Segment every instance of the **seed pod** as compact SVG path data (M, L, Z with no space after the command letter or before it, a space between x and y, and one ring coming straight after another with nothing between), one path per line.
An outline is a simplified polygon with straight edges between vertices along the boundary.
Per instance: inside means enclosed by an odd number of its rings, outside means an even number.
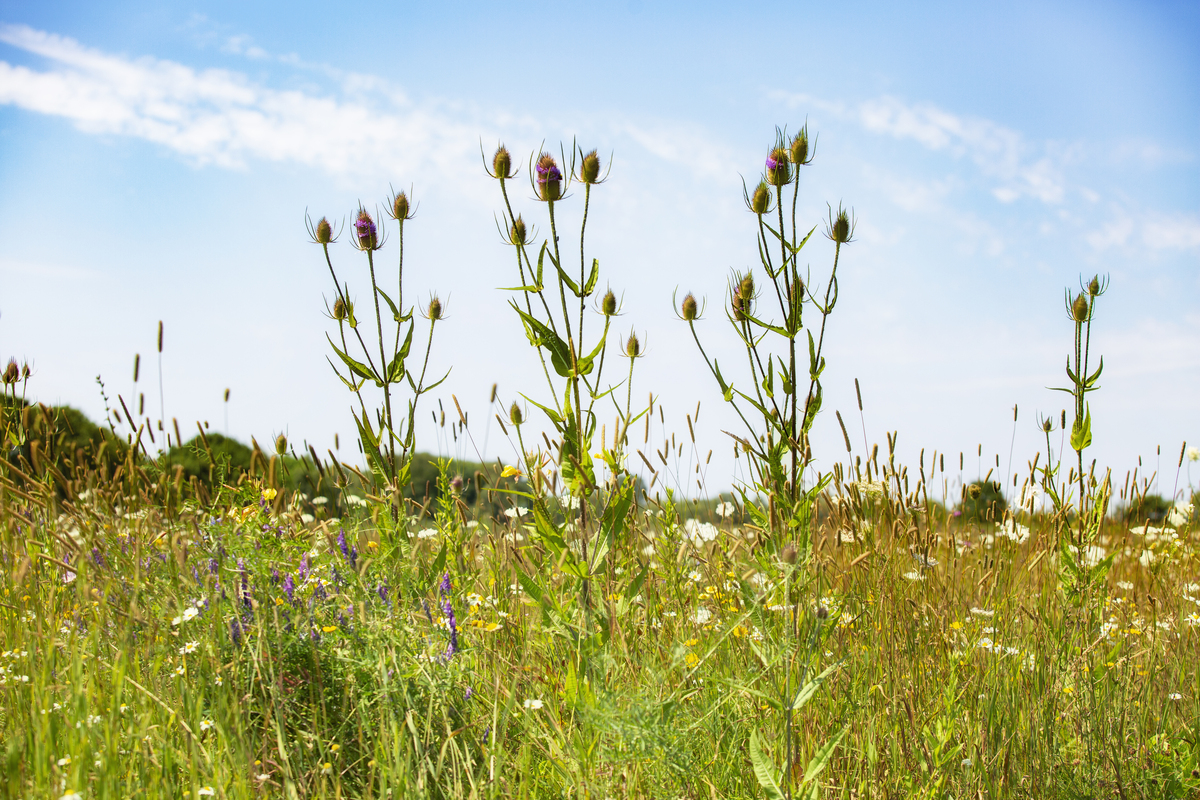
M625 349L626 355L632 358L637 358L640 354L640 342L635 334L631 333L627 340Z
M19 368L15 359L9 360L9 362L3 376L3 382L6 384L16 383L19 378Z
M811 163L808 155L809 151L809 143L806 125L797 134L793 139L790 146L790 156L792 164L799 166Z
M691 322L697 319L698 315L698 307L697 302L693 294L690 293L685 296L681 306L681 316L686 321Z
M513 425L518 426L522 424L524 420L522 411L519 405L515 402L510 406L509 415L510 421Z
M332 240L332 227L326 218L322 217L316 226L316 238L317 242L323 245L329 244Z
M584 155L579 174L579 178L583 183L591 185L597 183L601 165L596 150L592 151Z
M521 216L518 216L514 222L510 229L510 242L514 245L520 246L527 243L527 228Z
M505 145L500 145L494 153L492 167L493 177L502 180L513 177L511 170L511 156Z
M443 311L442 305L439 299L435 296L431 298L427 311L427 315L430 320L435 321L441 319Z
M1101 284L1097 275L1088 283L1088 294L1093 297L1098 296L1101 292Z
M603 314L607 317L611 317L616 313L617 303L615 295L612 290L608 290L602 299L601 308Z
M1074 300L1071 307L1071 313L1074 321L1081 323L1087 320L1089 312L1089 304L1085 295L1081 293Z
M783 549L781 556L784 563L791 565L795 564L798 558L798 550L795 544L789 542Z
M411 218L411 211L409 199L404 191L396 194L393 200L393 206L392 210L393 216L396 220L401 221Z
M853 230L853 225L850 220L848 212L840 208L835 218L831 221L827 235L831 240L838 244L845 244L851 241Z
M277 438L275 444L276 454L282 456L287 452L287 439L285 435L281 434Z
M332 315L335 320L341 321L345 319L347 315L347 310L345 301L340 296L335 302L333 308Z
M756 188L751 198L750 204L750 208L752 212L760 216L767 213L770 209L771 201L771 197L767 184L764 180Z

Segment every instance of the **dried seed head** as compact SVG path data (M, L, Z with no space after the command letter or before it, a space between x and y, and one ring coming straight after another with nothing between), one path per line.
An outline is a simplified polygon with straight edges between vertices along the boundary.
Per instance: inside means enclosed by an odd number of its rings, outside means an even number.
M840 207L835 217L831 213L831 218L827 227L826 236L837 244L846 244L853 240L854 222L851 220L849 212Z
M28 363L22 364L21 375L22 379L27 380L31 377L31 370Z
M749 309L749 301L738 290L732 297L731 308L734 319L740 322L746 320L746 313Z
M740 280L737 291L743 298L753 298L754 294L754 281L752 273L747 272Z
M772 186L779 187L789 184L792 177L789 151L783 147L776 147L769 154L765 162L766 182Z
M967 493L971 499L978 499L981 494L981 487L977 484L970 484L967 488Z
M438 297L433 296L429 303L427 311L427 316L431 321L436 321L442 318L443 308L441 303Z
M809 143L807 131L807 127L805 125L792 140L789 153L792 164L798 166L810 164L809 151Z
M513 425L518 426L522 424L524 420L523 413L519 405L515 402L510 406L509 415L510 421Z
M515 177L511 170L512 164L511 156L505 145L500 145L495 152L493 159L492 169L493 177L502 180Z
M373 250L378 249L378 243L376 226L368 212L364 209L359 209L354 225L359 244L360 249L367 250Z
M1089 283L1087 288L1088 294L1092 297L1098 296L1101 292L1101 284L1097 274Z
M784 563L791 565L796 563L798 556L798 550L795 544L789 542L783 549L781 556Z
M685 296L681 306L681 316L686 321L691 322L697 319L698 315L698 307L696 299L693 294L690 293Z
M595 149L584 155L579 173L579 178L583 183L591 185L598 183L598 180L601 164Z
M614 294L610 288L603 297L601 305L602 313L607 317L611 317L616 313L617 307L617 300Z
M1045 418L1042 422L1042 431L1045 433L1049 433L1053 431L1054 425L1052 418Z
M8 364L3 376L3 382L6 384L11 384L17 382L19 379L20 371L17 363L15 359L11 359Z
M561 188L562 174L555 160L551 154L543 152L536 163L536 181L539 198L545 201L555 201L561 198Z
M767 213L770 209L771 205L771 195L767 184L764 180L756 187L750 201L750 208L752 212L760 216Z
M1081 323L1087 320L1089 312L1089 304L1086 296L1082 293L1074 299L1071 308L1071 313L1072 317L1077 323Z
M514 245L519 246L527 243L527 228L521 216L518 216L510 228L510 242Z
M286 435L280 434L275 441L275 448L277 455L283 456L287 451L287 440Z
M640 343L636 335L636 334L631 333L627 340L625 348L626 355L632 358L637 358L640 354Z
M817 618L823 621L828 619L829 615L829 609L823 605L820 605L816 610L816 614Z
M340 296L334 303L332 315L335 320L340 321L345 319L347 315L347 309L345 301Z
M331 225L325 217L322 217L316 226L316 241L323 245L329 244L332 240L332 229Z
M403 221L411 218L412 212L409 199L404 191L396 194L393 200L392 214L394 219L399 221Z

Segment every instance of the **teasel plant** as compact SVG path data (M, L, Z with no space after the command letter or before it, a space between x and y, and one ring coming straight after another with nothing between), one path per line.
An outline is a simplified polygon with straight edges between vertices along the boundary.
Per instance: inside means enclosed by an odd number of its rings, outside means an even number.
M801 270L799 256L817 229L815 225L802 235L796 220L802 168L812 164L816 149L805 126L791 139L780 129L766 158L763 176L752 191L743 186L744 202L755 218L756 247L765 281L760 285L753 269L730 276L726 317L744 349L750 379L747 391L726 378L717 361L708 357L695 326L705 311L692 293L686 294L676 313L687 325L726 402L731 404L745 428L737 433L727 432L751 459L753 487L741 487L744 504L760 528L771 532L770 545L776 551L791 530L799 534L802 549L807 550L809 521L815 500L828 481L827 475L806 491L802 487L803 475L813 459L808 435L824 400L821 379L826 364L823 351L827 322L838 300L837 273L842 247L854 240L855 221L851 212L840 206L835 213L831 207L824 234L834 245L832 270L823 291L812 291L807 268ZM818 323L805 326L804 314L809 307L818 315ZM760 511L750 493L757 492L767 505ZM807 364L803 347L807 339Z
M408 482L415 445L415 416L420 398L441 384L449 374L449 370L437 381L426 383L430 354L435 328L445 317L445 308L436 294L431 296L421 316L429 323L420 369L411 368L408 361L417 323L413 305L404 311L404 243L405 223L413 218L416 210L406 192L393 192L386 213L397 225L398 256L394 299L376 271L375 256L386 245L387 233L379 230L371 214L361 204L355 213L350 244L366 256L375 326L365 337L347 282L340 281L330 254L330 247L339 237L325 217L315 223L305 218L312 241L321 246L335 291L332 307L327 302L326 315L337 324L338 341L325 334L338 360L328 359L336 375L357 400L357 408L352 408L362 450L377 491L388 496L393 521L399 519L403 488ZM382 408L363 394L368 382L382 392Z
M630 360L625 380L606 385L603 376L609 349L608 337L614 318L620 315L620 304L614 292L607 288L593 312L588 311L589 302L599 291L600 268L598 259L587 259L586 238L592 192L609 178L596 150L585 152L573 142L569 159L560 148L559 158L542 149L530 156L527 175L534 199L545 208L549 234L539 241L534 230L514 208L509 183L518 176L510 151L501 143L488 163L481 150L488 175L499 182L504 208L497 224L504 242L513 247L520 285L504 288L517 296L508 302L519 317L528 340L537 353L550 398L544 403L522 394L522 398L543 412L556 431L555 452L526 452L523 438L519 438L523 461L529 474L534 518L540 538L552 549L559 564L579 579L583 608L590 619L589 585L624 522L637 481L624 467L628 428L649 410L632 411L630 386L626 386L624 408L620 406L618 388L631 382L635 363L643 354L642 342L631 332L619 355ZM576 559L549 515L545 502L544 469L555 466L574 511L582 559ZM578 273L572 256L562 247L557 210L573 183L582 187L582 217L579 228ZM598 404L607 398L617 411L613 441L600 441L598 454L610 471L607 490L599 483L594 455L597 436ZM593 544L590 533L593 522L598 524L601 540ZM522 414L509 413L519 437ZM589 510L597 499L601 504L595 519L589 521ZM597 315L601 318L598 333L588 322Z
M779 128L766 157L763 174L753 190L743 186L744 201L755 219L756 246L764 279L760 284L754 269L730 275L725 314L744 350L750 379L748 392L736 387L704 349L695 324L703 318L704 306L689 292L677 307L677 315L686 323L726 402L731 404L745 429L728 433L751 461L751 485L737 486L746 512L760 532L760 557L779 560L785 566L787 602L793 606L787 634L779 645L784 675L778 701L783 712L784 768L777 771L754 735L749 746L756 777L767 796L792 800L794 789L807 798L819 792L817 778L845 732L826 743L799 777L793 775L793 717L831 671L815 677L809 674L811 644L803 646L801 629L817 630L824 618L806 613L801 619L799 598L805 589L815 589L819 597L820 571L812 569L813 522L817 500L833 476L822 475L807 489L801 484L813 457L808 436L822 404L823 351L827 322L838 300L837 272L842 248L853 240L856 221L847 209L830 210L824 233L834 246L832 269L823 290L812 291L807 266L802 272L798 258L819 226L802 233L796 221L802 168L811 165L816 151L805 124L792 138ZM809 306L818 316L818 323L805 326L804 313ZM804 363L803 340L807 339L807 369ZM802 688L793 696L793 686Z

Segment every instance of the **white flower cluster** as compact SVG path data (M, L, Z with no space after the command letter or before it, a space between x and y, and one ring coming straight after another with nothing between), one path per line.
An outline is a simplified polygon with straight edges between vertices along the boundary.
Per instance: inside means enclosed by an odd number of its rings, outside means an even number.
M683 526L685 535L694 546L700 547L707 543L715 540L719 533L719 529L713 524L699 521L695 519L689 519L685 521Z

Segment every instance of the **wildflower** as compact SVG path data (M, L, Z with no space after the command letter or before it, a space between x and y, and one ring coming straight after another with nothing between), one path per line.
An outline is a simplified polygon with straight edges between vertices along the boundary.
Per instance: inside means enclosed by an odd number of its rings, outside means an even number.
M583 156L579 174L579 180L586 184L591 185L596 184L601 182L598 177L601 166L599 158L596 150L593 150Z
M68 755L56 761L57 766L62 767L69 766L72 760L70 756Z
M545 201L552 202L561 198L561 188L562 174L553 156L543 151L536 164L536 181L539 198Z
M641 351L640 346L640 342L635 334L631 333L627 340L625 350L627 356L631 358L635 358L639 357Z
M67 789L61 796L59 800L82 800L82 795L78 792L71 789Z
M427 528L418 532L416 535L418 539L426 539L435 538L437 535L437 530L432 528Z
M325 217L321 217L315 228L315 241L320 244L325 245L329 244L333 239L332 229L331 225Z
M1178 701L1182 700L1182 696L1179 692L1174 692L1168 696L1170 700L1174 701Z
M263 501L270 503L276 498L278 493L275 488L268 488L263 490L261 494ZM286 449L286 437L281 435L277 441L276 445L279 446L279 442L282 441L285 449Z
M702 606L693 613L692 620L695 624L704 625L708 623L712 620L712 612L708 609Z
M617 300L615 295L610 288L605 294L601 302L601 310L604 316L610 317L617 313Z
M197 796L215 796L216 793L213 787L209 786L205 786L197 790Z
M214 728L214 723L209 719L203 719L200 724L200 730L203 732Z
M360 208L354 224L359 249L369 251L379 249L376 226L368 212L364 209Z
M200 612L193 606L189 606L181 614L172 620L172 625L177 626L198 616Z
M182 655L191 654L198 649L198 641L189 641L178 651Z
M521 472L516 466L508 465L502 470L501 477L507 478L521 475ZM515 403L513 408L516 408Z
M174 677L181 677L185 675L186 671L185 667L181 663L173 672Z
M324 762L321 771L323 775L331 775L333 770L331 762Z
M716 539L720 530L710 523L702 522L694 519L690 519L684 522L684 533L694 546L701 546Z
M851 217L850 213L840 207L835 217L830 209L830 218L825 235L838 245L850 243L853 239L855 224Z
M962 759L961 764L962 767L969 768L973 766L973 760L969 757L965 757L967 758Z
M529 509L524 507L513 507L505 509L504 514L511 519L519 518L525 516L529 513Z
M392 218L402 223L404 221L413 217L414 213L411 207L409 199L405 192L399 192L393 197L392 204L390 211Z
M724 501L717 506L714 510L715 515L719 518L724 519L731 517L735 512L735 508L733 504L727 501Z
M526 710L538 710L543 708L544 704L542 699L538 698L528 698L524 700L523 706Z
M495 152L493 159L491 176L502 181L514 177L516 173L511 172L512 163L510 153L504 145L500 145Z
M214 684L219 687L223 686L223 679L221 676L217 676L214 680Z
M681 307L681 316L684 321L691 322L698 319L698 307L696 299L693 294L688 293L683 300Z
M123 703L119 706L119 713L124 714L128 709L128 705Z
M809 141L808 137L807 126L803 126L790 143L790 150L789 155L791 162L797 166L808 165L812 159L809 155Z
M437 321L442 318L443 308L441 301L436 295L431 298L427 308L426 317L432 321Z
M752 196L747 199L747 203L750 210L757 215L761 216L769 212L771 207L771 195L766 181L761 181L754 191Z
M779 187L789 184L791 180L790 156L788 150L782 147L777 147L768 154L765 162L766 170L766 182L772 186Z
M925 576L922 572L918 571L911 571L904 574L903 577L908 580L913 581L922 581L926 580Z

